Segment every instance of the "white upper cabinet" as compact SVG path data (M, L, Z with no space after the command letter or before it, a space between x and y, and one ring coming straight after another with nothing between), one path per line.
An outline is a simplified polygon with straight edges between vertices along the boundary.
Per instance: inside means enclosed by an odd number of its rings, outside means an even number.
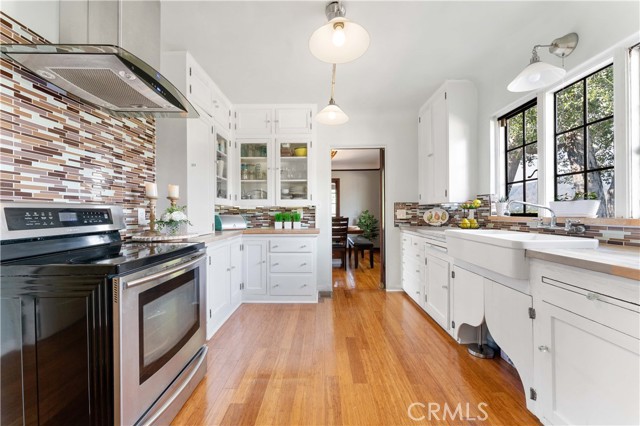
M213 142L214 146L215 158L215 199L216 204L228 205L232 200L233 165L232 145L227 131L219 126L212 126L215 131L215 139Z
M268 135L272 135L273 119L273 108L255 107L243 107L236 108L235 114L235 131L237 136L245 136Z
M234 114L235 120L234 130L239 137L250 136L264 136L284 134L308 134L312 132L313 128L312 124L313 110L312 106L296 105L276 105L272 106L256 105L243 105L237 107Z
M475 151L477 127L477 92L472 82L459 80L445 82L425 104L420 110L419 123L419 200L421 204L433 204L451 202L462 202L474 196L475 192L472 182L475 171Z
M217 124L223 129L228 132L231 132L231 104L230 102L213 82L211 82L212 86L211 97L212 95L212 103L213 117Z
M200 109L200 112L205 114L210 117L213 117L213 112L212 93L210 79L206 73L189 54L187 61L188 85L186 95L188 100Z

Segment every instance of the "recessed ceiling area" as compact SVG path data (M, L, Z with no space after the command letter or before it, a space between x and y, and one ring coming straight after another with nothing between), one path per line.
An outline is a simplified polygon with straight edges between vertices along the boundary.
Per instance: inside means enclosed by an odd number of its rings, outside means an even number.
M333 171L344 170L365 170L380 169L380 149L370 148L372 149L340 149L331 151L336 153L331 160L331 168Z

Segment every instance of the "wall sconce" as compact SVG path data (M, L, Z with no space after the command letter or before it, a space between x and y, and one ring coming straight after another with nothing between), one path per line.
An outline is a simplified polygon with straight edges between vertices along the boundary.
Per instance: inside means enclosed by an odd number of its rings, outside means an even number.
M538 89L554 83L560 80L566 73L565 69L541 61L536 50L541 47L549 47L549 52L559 57L564 58L572 53L578 43L579 38L576 33L570 33L560 38L557 38L547 45L536 45L533 47L531 60L529 65L522 71L518 75L507 87L510 92L524 92Z

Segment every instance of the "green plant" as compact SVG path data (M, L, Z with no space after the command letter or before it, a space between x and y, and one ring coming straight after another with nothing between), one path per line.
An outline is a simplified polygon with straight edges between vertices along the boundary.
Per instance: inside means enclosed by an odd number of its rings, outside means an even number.
M187 206L176 206L169 206L162 215L160 219L155 221L155 223L159 229L167 228L170 234L175 234L181 224L187 224L191 225L190 221L189 221L185 212Z
M301 215L298 211L294 211L293 213L292 211L292 218L293 222L300 222L301 220Z
M363 237L369 240L374 240L378 237L379 233L378 221L368 210L364 210L358 218L357 226L363 230Z
M275 213L274 216L274 221L277 222L283 222L283 217L282 213Z
M289 222L291 222L291 217L292 219L291 213L287 212L283 212L285 213L282 213L282 221L286 223Z
M498 201L498 202L503 203L508 202L508 197L505 196L501 196Z

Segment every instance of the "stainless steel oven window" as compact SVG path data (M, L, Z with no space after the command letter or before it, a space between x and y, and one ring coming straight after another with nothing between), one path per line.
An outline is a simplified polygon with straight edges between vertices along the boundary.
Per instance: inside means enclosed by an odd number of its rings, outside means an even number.
M196 333L200 326L199 304L199 269L194 269L141 293L138 300L139 308L139 370L140 374L139 383L143 383L168 362L189 340Z

